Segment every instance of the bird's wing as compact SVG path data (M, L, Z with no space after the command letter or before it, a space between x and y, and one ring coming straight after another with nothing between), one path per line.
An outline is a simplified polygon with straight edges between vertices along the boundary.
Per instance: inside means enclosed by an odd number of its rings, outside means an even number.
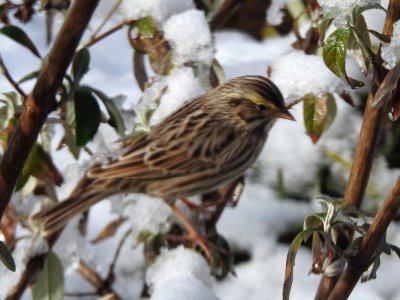
M99 167L94 168L87 173L90 178L127 178L154 179L171 178L191 173L202 172L211 169L220 169L235 156L240 149L246 147L241 143L233 142L242 131L228 121L222 122L215 118L203 114L190 114L182 118L177 118L172 122L167 122L169 118L153 129L149 134L136 144L130 147L119 158Z

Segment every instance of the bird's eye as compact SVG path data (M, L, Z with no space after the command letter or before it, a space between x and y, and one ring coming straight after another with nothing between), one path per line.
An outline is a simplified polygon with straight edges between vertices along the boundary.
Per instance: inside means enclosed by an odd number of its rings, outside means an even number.
M265 105L261 104L259 104L258 107L260 111L264 111L268 109L267 108Z

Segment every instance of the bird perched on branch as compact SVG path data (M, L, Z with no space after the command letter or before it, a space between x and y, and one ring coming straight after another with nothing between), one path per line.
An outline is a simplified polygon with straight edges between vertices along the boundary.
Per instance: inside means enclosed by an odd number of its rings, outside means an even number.
M88 210L90 206L107 197L121 193L142 193L165 199L185 225L189 226L174 204L175 200L212 191L239 178L254 162L261 152L270 130L277 118L295 120L285 106L283 98L279 90L271 80L261 76L243 76L231 80L189 101L157 125L138 142L130 146L116 159L101 165L95 165L86 172L69 198L33 216L41 225L44 236L49 236L57 232L73 217ZM193 228L188 228L189 234L197 235Z

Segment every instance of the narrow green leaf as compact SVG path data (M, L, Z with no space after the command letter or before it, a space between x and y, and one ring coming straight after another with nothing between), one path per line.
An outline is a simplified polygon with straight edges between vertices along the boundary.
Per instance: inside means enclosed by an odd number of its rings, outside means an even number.
M330 70L336 75L343 80L353 88L358 88L364 85L364 83L348 77L345 68L346 56L351 32L350 28L339 28L329 36L323 47L323 58L325 63Z
M120 112L115 104L113 99L111 99L106 95L102 92L98 90L91 87L86 87L89 89L102 101L108 113L110 118L109 122L111 126L115 128L117 132L120 136L124 136L125 134L125 125L122 117Z
M22 77L18 82L18 83L22 83L30 80L33 79L37 78L39 74L39 71L34 71Z
M380 257L378 256L365 272L362 274L361 279L361 283L368 282L366 281L372 280L377 278L377 270L379 269L380 265Z
M58 257L53 252L49 252L45 260L43 268L38 275L37 282L33 285L32 290L32 298L35 300L62 300L64 297L64 288L63 283L64 279L63 274L63 268L61 263Z
M91 92L85 89L78 88L75 92L74 97L75 108L76 128L75 136L76 140L76 145L81 147L87 144L93 137L96 133L98 129L100 123L101 117L101 113L98 102L94 97Z
M149 39L154 37L154 36L157 32L157 28L152 18L150 17L146 17L141 19L137 22L137 27L142 38Z
M332 94L328 93L324 93L319 95L311 94L307 94L304 98L303 104L304 108L303 115L304 113L304 121L306 132L310 137L313 143L316 143L324 132L329 128L335 118L337 110L336 103L334 98Z
M5 244L0 240L0 261L11 271L15 272L16 268L15 263L14 261L11 253Z
M395 252L395 253L400 259L400 248L395 245L391 244L389 244L390 249L394 252Z
M16 42L29 49L33 54L39 58L41 58L40 54L32 41L29 37L23 30L18 27L12 25L8 25L1 28L0 29L0 33L10 38Z
M290 293L293 280L293 270L295 263L295 259L298 251L302 243L305 239L311 235L312 235L315 230L304 230L297 234L297 235L292 242L289 248L289 250L287 256L285 271L285 278L283 286L283 300L289 300Z
M89 68L90 58L90 53L89 51L85 46L77 51L74 57L72 64L72 73L74 80L75 85L77 85L85 74L88 72Z

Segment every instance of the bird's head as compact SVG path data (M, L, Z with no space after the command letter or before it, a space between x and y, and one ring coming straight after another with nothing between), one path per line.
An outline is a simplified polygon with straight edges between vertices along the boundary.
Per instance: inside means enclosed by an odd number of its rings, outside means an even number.
M282 94L276 85L270 80L262 76L244 76L240 77L237 77L225 83L230 85L235 92L237 99L246 99L255 104L252 109L257 111L257 115L261 115L265 118L272 119L281 118L295 121L295 119L289 111L285 104Z

